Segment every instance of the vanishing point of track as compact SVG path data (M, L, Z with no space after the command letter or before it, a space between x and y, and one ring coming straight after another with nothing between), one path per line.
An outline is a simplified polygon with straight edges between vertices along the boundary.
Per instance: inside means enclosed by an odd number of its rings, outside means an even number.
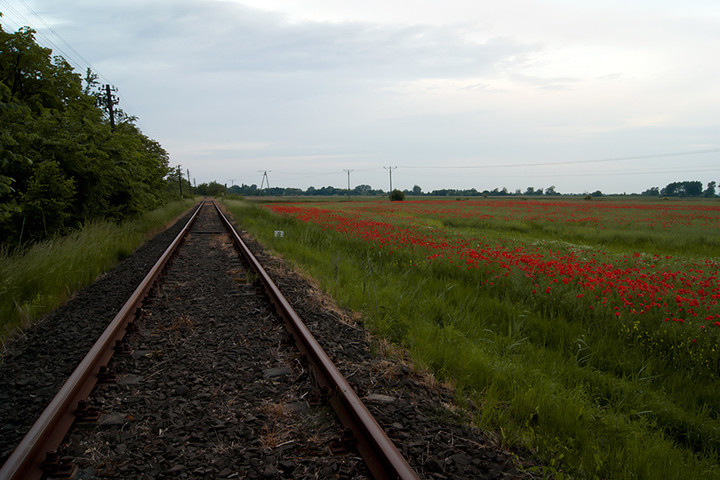
M135 320L143 312L143 305L151 291L155 288L166 267L176 254L202 208L215 208L236 249L252 269L257 280L292 334L299 350L304 354L312 370L312 376L323 397L327 399L345 428L347 443L354 444L374 478L419 478L312 335L301 319L254 256L217 205L203 203L197 209L183 229L140 284L11 455L0 470L0 480L71 476L75 467L55 453L73 424L79 421L84 422L96 420L101 412L91 405L89 397L98 382L113 382L116 375L107 368L113 354L128 349L123 339L127 333L136 330Z

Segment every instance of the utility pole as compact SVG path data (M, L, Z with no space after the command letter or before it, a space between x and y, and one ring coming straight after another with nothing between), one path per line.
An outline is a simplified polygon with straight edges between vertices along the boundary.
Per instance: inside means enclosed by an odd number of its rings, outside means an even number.
M178 165L176 171L178 179L179 185L180 196L181 198L183 197L182 188L182 182L181 165Z
M350 169L344 169L345 172L347 172L348 178L348 185L347 190L348 188L348 195L350 191L350 173L354 170Z
M268 189L270 188L268 176L267 173L269 172L267 171L258 170L258 172L263 172L263 175L261 183L260 189L262 189L264 184L267 183L267 187Z
M394 167L390 166L388 167L382 167L385 169L389 171L390 187L390 192L391 194L393 190L392 185L392 171L398 168L397 167L397 166Z
M231 183L231 187L234 186L234 181L235 183L236 179L230 179Z
M192 185L190 181L190 173L189 169L186 170L188 183L189 184L189 188L192 188Z
M113 132L115 128L115 113L113 107L120 101L114 96L112 92L117 92L117 88L113 87L108 84L104 85L105 93L105 98L103 101L108 112L109 117L110 121L111 129Z

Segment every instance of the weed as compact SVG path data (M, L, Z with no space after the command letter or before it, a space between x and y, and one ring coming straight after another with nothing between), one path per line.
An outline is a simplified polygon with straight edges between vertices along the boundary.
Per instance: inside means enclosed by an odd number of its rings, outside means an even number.
M151 235L158 232L171 220L192 206L192 200L181 202L175 202L162 208L145 214L137 219L119 225L109 222L90 223L82 229L64 237L55 238L32 246L26 251L14 253L0 252L0 338L5 339L15 330L27 327L44 314L64 303L74 292L91 283L100 275L114 266L121 259L131 253Z

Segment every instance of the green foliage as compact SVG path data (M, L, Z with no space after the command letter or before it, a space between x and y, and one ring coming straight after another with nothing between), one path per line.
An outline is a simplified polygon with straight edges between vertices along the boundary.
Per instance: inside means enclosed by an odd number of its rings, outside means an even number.
M214 181L209 182L211 183L203 183L197 186L195 193L198 195L211 196L216 197L225 194L226 190L225 186Z
M405 193L399 190L395 189L391 192L389 197L391 201L401 201L405 200Z
M88 85L83 89L81 78L62 57L51 57L51 50L41 47L34 41L34 30L23 28L13 34L0 29L0 172L0 244L16 246L26 241L37 241L75 228L87 221L106 218L121 220L158 206L164 201L168 158L161 146L141 133L126 116L112 133L103 111L98 108L92 90L96 79L91 72L87 72Z
M71 201L75 194L75 181L65 176L57 162L53 161L46 161L41 163L35 168L26 192L22 200L22 211L32 224L42 224L45 235L50 231L61 232L70 216Z
M716 196L716 187L717 183L714 181L710 181L712 182L709 182L705 191L703 191L703 196L711 198Z
M669 184L662 190L661 194L668 197L677 196L683 197L684 196L701 196L703 193L702 186L702 182L698 181L684 181L680 182L673 182Z
M191 199L180 202L173 202L162 208L147 212L132 220L120 224L104 221L90 222L81 229L61 238L55 238L34 244L22 252L11 254L0 248L0 341L22 325L26 325L66 301L75 291L93 282L98 275L114 266L119 260L132 253L148 236L161 230L168 222L188 209L192 203Z

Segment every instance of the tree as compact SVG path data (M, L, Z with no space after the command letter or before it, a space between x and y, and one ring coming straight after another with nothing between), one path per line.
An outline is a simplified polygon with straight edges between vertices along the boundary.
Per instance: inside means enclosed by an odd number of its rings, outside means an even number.
M698 181L685 181L684 184L685 192L687 196L701 196L703 192L703 187L702 182Z
M31 237L39 237L48 236L49 232L62 232L71 216L71 203L75 193L74 181L66 177L56 161L44 161L36 168L30 182L27 192L23 195L22 204L23 215L28 220L26 230Z
M198 185L195 192L199 195L214 196L219 196L223 195L226 191L225 186L215 181L211 181L210 183L202 183Z
M647 190L643 192L642 191L642 195L649 196L658 196L660 195L660 191L659 187L652 187Z
M330 186L326 186L319 189L317 194L320 195L327 196L346 193L346 189L337 189L334 187Z
M412 194L418 196L422 195L422 190L420 186L416 185L415 184L412 190Z
M165 178L165 188L170 197L175 198L180 198L181 192L183 197L191 195L192 187L189 181L185 177L179 164L178 166L170 168ZM200 184L197 188L195 193L203 195L214 195L208 192L208 184Z
M253 196L258 195L258 188L256 184L253 184L249 186L245 184L240 185L242 186L232 185L228 190L229 192L234 194L246 196Z
M168 154L158 143L142 134L129 116L122 118L115 133L111 132L104 112L97 107L94 96L88 93L97 82L96 77L91 71L86 72L86 86L65 60L35 43L33 30L23 27L15 33L8 33L0 27L0 168L0 244L19 238L26 222L34 240L96 218L122 219L158 205L165 199L165 177L168 172Z
M88 67L86 70L86 74L84 78L85 86L82 92L86 95L94 95L98 88L100 84L98 80L99 76L95 73Z
M667 185L661 192L664 196L698 196L702 195L702 182L698 181L683 181L681 182L673 182Z
M554 189L557 187L553 186L549 186L545 191L545 195L548 196L554 196L561 195Z
M369 195L373 188L369 185L361 184L362 185L358 185L353 189L353 193L359 195Z
M707 188L702 194L706 197L712 197L716 196L716 181L712 181L708 183Z
M524 195L530 195L528 196L537 195L543 195L543 188L535 189L532 187L527 187L526 191L525 191Z

